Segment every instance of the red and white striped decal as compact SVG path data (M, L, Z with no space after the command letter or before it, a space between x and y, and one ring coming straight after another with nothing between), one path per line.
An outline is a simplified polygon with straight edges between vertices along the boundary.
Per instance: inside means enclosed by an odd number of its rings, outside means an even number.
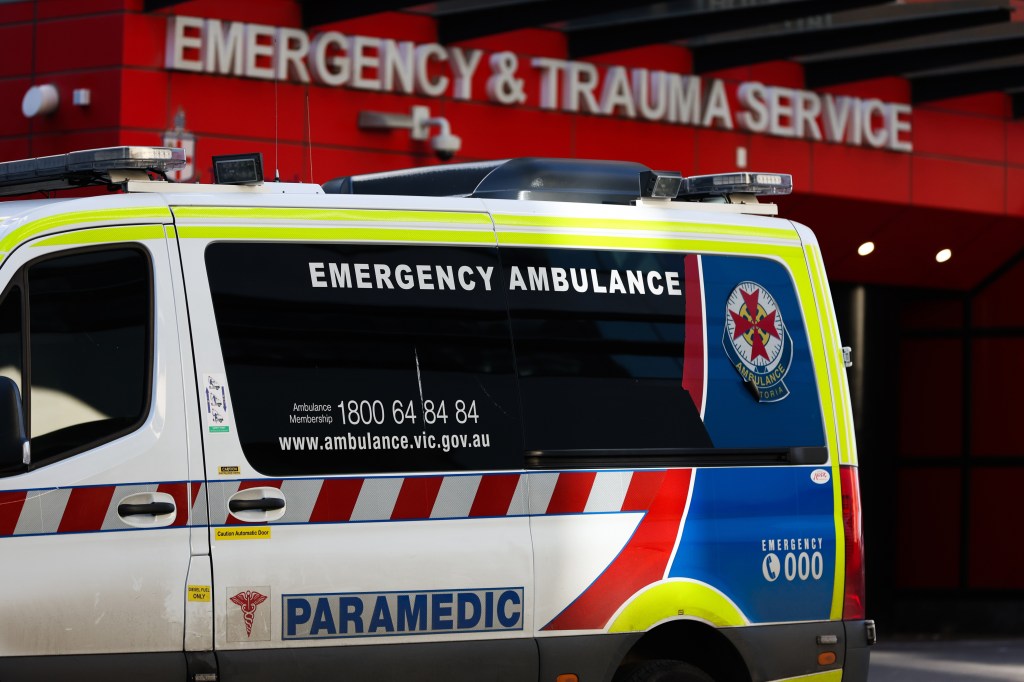
M275 524L371 522L499 517L643 511L653 496L649 483L649 475L658 472L610 471L604 472L501 473L477 475L264 480L214 482L210 484L210 526L243 524L227 513L227 499L240 490L263 486L279 488L287 501L286 513Z
M237 491L257 487L279 487L287 500L286 514L272 524L380 522L646 511L659 488L664 471L643 471L500 473L493 474L311 479L257 479L238 481L152 483L18 491L0 491L0 537L127 530L139 530L125 523L117 513L117 505L127 496L141 492L164 492L174 497L179 513L170 527L180 527L188 524L188 515L182 511L191 508L193 526L239 525L245 523L228 514L227 501Z
M189 509L195 502L199 486L191 485L191 499L189 499L189 482L169 482L136 484L45 489L0 492L0 537L80 533L137 529L123 521L117 512L117 507L124 498L137 493L156 492L169 494L174 500L178 512L170 527L180 527L188 525Z

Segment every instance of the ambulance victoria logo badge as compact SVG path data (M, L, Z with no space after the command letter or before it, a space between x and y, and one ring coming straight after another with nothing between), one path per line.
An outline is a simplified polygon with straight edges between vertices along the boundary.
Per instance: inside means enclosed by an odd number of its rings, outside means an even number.
M267 600L267 596L252 590L245 590L230 598L230 601L237 605L241 608L246 630L247 637L251 636L254 619L257 607Z
M756 387L760 402L778 402L790 394L783 381L790 368L793 353L791 337L786 329L776 299L762 286L752 281L744 281L735 287L728 298L723 339L724 350L735 368L745 382L750 382Z

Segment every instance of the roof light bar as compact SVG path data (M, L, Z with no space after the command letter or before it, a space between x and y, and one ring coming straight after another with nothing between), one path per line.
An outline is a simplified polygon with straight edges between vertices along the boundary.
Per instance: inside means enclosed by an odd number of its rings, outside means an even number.
M181 168L186 164L184 149L178 148L131 146L122 146L78 151L58 155L0 163L0 196L100 184L115 184L110 177L110 171L129 170L149 171L162 175Z
M755 196L774 195L784 195L792 193L792 176L788 174L780 174L745 172L728 173L686 177L684 187L679 196L723 196L733 194L750 194Z

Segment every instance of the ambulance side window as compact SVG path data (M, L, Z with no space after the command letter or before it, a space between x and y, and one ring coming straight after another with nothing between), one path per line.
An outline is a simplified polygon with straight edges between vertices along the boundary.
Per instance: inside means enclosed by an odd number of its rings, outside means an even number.
M205 257L235 426L244 455L256 469L267 476L508 469L522 467L522 443L508 320L496 249L483 247L250 243L211 243Z
M545 454L594 451L630 456L634 451L711 447L694 398L682 385L687 328L687 273L683 254L512 248L502 250L524 415L526 452Z
M149 403L152 288L148 257L139 249L128 248L83 251L43 259L29 265L24 275L28 301L28 362L26 399L33 464L54 460L109 441L134 429L146 415Z

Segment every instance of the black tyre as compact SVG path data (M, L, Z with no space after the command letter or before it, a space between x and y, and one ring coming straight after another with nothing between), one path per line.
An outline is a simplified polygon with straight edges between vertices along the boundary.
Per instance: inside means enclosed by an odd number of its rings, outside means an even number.
M654 660L632 665L622 669L615 677L615 682L714 682L713 678L703 671L687 663L670 660Z

